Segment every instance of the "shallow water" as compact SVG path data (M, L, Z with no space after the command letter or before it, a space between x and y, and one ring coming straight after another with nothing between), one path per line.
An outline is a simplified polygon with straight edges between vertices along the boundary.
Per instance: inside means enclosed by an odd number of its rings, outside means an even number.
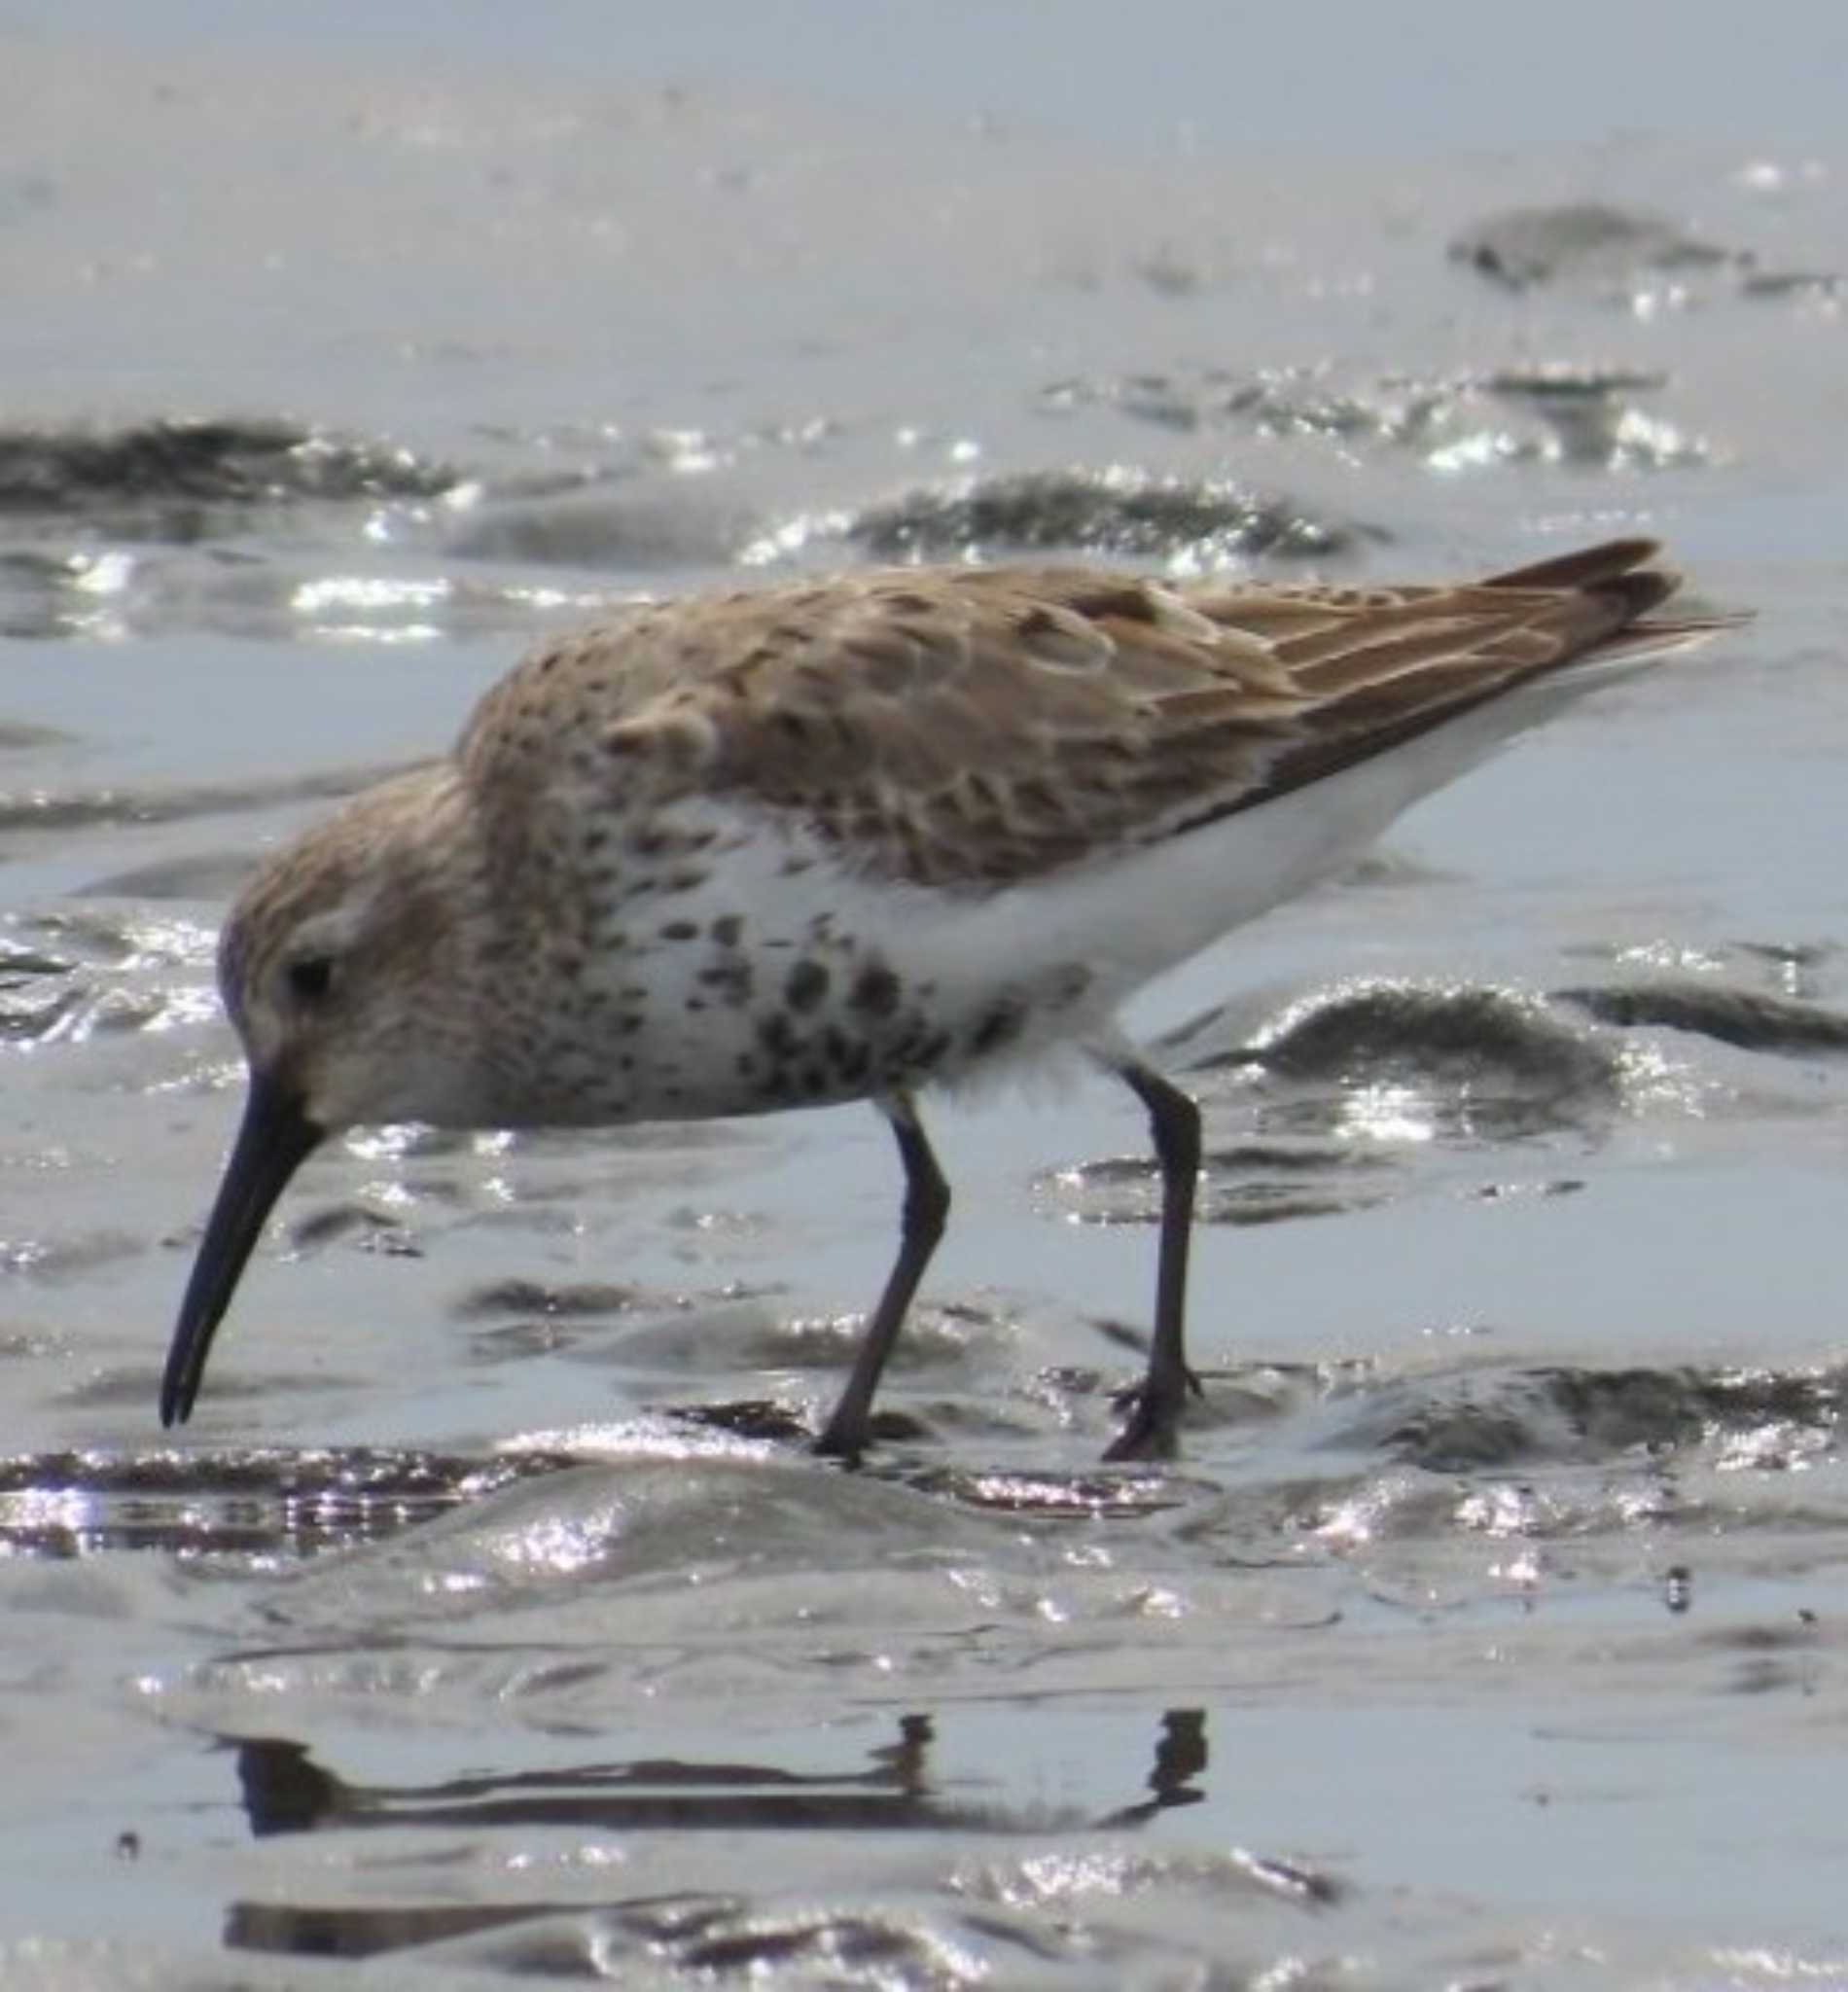
M520 54L464 8L453 49L231 32L201 3L117 20L82 46L20 15L1 26L0 912L0 1337L12 1424L0 1474L0 1976L60 1986L301 1984L307 1957L365 1958L378 1982L1054 1986L1762 1984L1848 1979L1840 1702L1848 1541L1837 1240L1848 1106L1840 573L1842 159L1793 145L1825 28L1784 115L1754 51L1721 119L1699 33L1653 72L1652 137L1609 138L1584 103L1546 121L1546 53L1494 152L1476 115L1314 134L1267 101L1248 129L1074 116L1111 72L1100 28L1041 96L1018 39L968 91L846 29L809 88L791 53L720 58L695 28ZM382 770L438 747L530 635L631 595L871 558L1073 549L1156 567L1436 575L1634 529L1663 534L1710 600L1759 609L1751 630L1583 705L1410 817L1359 871L1190 965L1136 1013L1209 1115L1192 1323L1207 1390L1172 1470L1098 1467L1149 1312L1155 1194L1134 1101L1100 1085L942 1104L934 1119L958 1208L885 1394L884 1443L857 1476L804 1458L891 1247L898 1185L885 1132L863 1111L520 1140L373 1130L311 1161L250 1273L183 1443L159 1432L153 1399L175 1300L233 1120L240 1069L209 985L214 922L258 849ZM1223 27L1176 13L1199 47L1173 74L1227 59Z

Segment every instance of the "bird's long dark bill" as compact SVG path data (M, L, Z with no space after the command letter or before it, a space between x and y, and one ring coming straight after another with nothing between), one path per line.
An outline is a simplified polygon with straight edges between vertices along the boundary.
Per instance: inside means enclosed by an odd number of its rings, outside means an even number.
M201 1382L212 1340L270 1210L302 1161L323 1138L324 1130L308 1119L294 1095L271 1080L253 1077L244 1117L185 1294L166 1363L160 1402L161 1423L168 1427L189 1417Z

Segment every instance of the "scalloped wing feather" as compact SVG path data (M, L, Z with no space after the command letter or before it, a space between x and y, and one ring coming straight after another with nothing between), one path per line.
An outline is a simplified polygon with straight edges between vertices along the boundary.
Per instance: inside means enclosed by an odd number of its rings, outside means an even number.
M543 646L483 700L457 749L466 778L515 797L562 784L603 784L615 808L632 809L702 790L793 818L833 839L856 870L939 887L983 889L1044 873L1101 850L1147 843L1275 797L1391 747L1526 680L1587 659L1692 642L1724 620L1643 621L1678 585L1641 541L1620 541L1472 585L1385 587L1204 583L1177 588L1091 569L896 569L654 607Z

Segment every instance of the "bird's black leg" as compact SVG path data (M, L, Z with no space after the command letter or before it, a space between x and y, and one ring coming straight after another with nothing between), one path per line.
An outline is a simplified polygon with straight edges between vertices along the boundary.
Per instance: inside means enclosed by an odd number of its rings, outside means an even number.
M1154 1336L1144 1379L1134 1392L1126 1424L1103 1456L1109 1461L1170 1458L1175 1451L1178 1423L1189 1392L1199 1392L1199 1381L1188 1366L1184 1347L1187 1271L1196 1185L1201 1154L1201 1125L1198 1108L1188 1095L1144 1065L1129 1063L1112 1067L1145 1104L1163 1183Z
M875 1310L863 1334L850 1377L814 1448L820 1454L857 1461L867 1442L871 1407L876 1387L912 1298L944 1229L951 1194L908 1096L896 1095L877 1102L893 1127L906 1174L900 1251Z

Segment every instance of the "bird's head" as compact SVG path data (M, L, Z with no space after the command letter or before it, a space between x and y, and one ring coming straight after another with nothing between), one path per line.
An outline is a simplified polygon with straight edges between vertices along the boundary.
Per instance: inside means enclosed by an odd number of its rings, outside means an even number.
M463 847L450 834L452 776L428 768L369 791L268 859L233 907L220 938L219 978L226 1008L242 1043L250 1080L243 1120L203 1236L171 1344L160 1404L163 1424L185 1421L199 1387L211 1342L270 1210L301 1163L323 1140L358 1123L419 1120L454 1123L470 1120L471 1040L460 963L472 888Z

